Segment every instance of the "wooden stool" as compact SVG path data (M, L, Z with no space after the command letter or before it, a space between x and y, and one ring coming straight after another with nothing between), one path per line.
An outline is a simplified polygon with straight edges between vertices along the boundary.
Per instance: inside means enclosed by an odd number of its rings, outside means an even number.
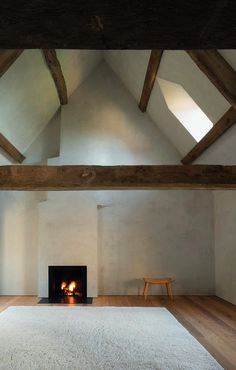
M160 285L166 285L167 293L168 297L172 299L173 299L172 289L171 284L173 281L173 279L169 277L165 278L155 278L145 277L143 278L144 282L144 287L143 294L145 297L145 299L147 299L149 284Z

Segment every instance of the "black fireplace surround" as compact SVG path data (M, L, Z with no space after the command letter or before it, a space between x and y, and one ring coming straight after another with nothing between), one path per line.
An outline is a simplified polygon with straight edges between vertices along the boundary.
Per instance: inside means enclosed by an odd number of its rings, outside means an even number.
M91 303L91 298L87 298L87 266L48 266L48 290L49 294L48 298L42 298L39 303L59 303L66 304L87 303Z
M87 297L87 266L49 266L48 269L49 296L49 299L55 299L65 297L73 297L79 300L85 300ZM71 284L71 290L69 287Z
M72 304L90 304L93 302L93 298L87 296L87 266L48 266L48 298L41 298L38 303L45 304L51 303Z

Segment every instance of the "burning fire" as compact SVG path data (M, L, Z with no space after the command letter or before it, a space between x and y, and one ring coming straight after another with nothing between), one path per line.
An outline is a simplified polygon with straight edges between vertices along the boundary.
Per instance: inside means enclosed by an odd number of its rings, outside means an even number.
M76 289L77 287L78 289L78 284L74 281L72 281L68 283L65 281L64 280L61 284L61 289L65 295L70 295L68 296L75 295L79 295L79 293L75 291Z
M73 281L69 284L68 288L70 292L73 292L75 290L76 286L76 282L74 281Z

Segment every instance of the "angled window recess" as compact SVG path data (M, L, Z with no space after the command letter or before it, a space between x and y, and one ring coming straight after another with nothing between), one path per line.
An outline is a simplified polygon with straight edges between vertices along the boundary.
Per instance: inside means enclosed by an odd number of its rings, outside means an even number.
M159 84L167 105L169 109L192 136L198 143L201 140L213 126L213 124L205 114L181 85L159 78L158 79Z

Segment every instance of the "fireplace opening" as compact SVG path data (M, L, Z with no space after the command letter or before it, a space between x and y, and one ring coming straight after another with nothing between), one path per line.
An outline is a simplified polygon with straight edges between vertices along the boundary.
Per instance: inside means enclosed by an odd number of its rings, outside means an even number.
M87 266L49 266L48 270L49 282L49 300L56 301L63 303L67 303L86 302L87 298Z

